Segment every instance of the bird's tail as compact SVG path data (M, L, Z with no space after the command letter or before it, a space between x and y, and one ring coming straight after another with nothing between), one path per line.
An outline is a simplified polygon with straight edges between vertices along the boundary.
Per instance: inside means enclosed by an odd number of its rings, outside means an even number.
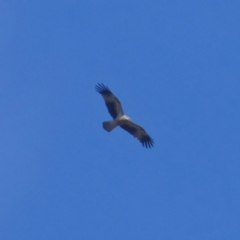
M108 132L112 131L114 128L118 126L117 122L113 120L114 121L106 121L101 124L103 124L103 128Z

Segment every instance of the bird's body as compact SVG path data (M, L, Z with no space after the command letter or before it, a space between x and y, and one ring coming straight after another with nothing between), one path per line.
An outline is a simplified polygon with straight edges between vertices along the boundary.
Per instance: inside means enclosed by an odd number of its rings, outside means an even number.
M118 126L125 130L131 134L135 137L139 139L143 146L151 148L152 147L153 147L154 142L153 140L142 127L132 122L130 118L124 114L121 104L117 97L112 93L108 87L102 84L97 84L96 87L96 91L100 93L103 97L106 105L111 116L112 116L113 120L103 122L103 127L106 131L110 132L111 131Z
M122 125L127 124L127 121L131 121L131 120L128 116L124 115L121 116L116 118L111 121L107 121L103 122L103 127L106 131L110 132L111 131L117 126L124 126Z

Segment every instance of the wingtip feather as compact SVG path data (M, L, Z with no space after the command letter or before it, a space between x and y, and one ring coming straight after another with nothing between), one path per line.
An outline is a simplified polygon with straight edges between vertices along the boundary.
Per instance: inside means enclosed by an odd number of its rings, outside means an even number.
M95 90L101 94L106 93L107 93L111 92L109 88L107 87L109 86L107 86L102 83L97 83L95 86Z

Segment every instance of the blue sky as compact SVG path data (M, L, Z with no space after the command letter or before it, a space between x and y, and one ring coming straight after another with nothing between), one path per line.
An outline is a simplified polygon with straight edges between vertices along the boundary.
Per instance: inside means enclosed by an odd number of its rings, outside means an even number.
M103 240L122 239L157 240L161 239L172 240L240 240L240 98L240 44L240 1L234 1L90 1L71 0L65 1L40 0L0 1L0 97L1 101L0 134L0 240L60 240L64 239ZM143 126L155 141L154 149L146 149L132 136L118 128L109 134L102 129L102 121L111 119L101 97L94 89L94 84L104 82L121 101L126 114L135 122Z

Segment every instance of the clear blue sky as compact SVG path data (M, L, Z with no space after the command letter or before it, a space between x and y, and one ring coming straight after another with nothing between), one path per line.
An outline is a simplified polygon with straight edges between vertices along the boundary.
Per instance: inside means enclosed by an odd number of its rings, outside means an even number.
M70 239L93 240L240 240L240 27L240 0L230 1L140 1L73 0L63 1L2 0L0 4L0 146L0 240L61 240ZM121 101L126 114L148 131L156 143L154 149L146 149L128 133L118 128L109 134L102 129L102 121L111 119L101 97L94 89L94 85L99 82L106 83Z

